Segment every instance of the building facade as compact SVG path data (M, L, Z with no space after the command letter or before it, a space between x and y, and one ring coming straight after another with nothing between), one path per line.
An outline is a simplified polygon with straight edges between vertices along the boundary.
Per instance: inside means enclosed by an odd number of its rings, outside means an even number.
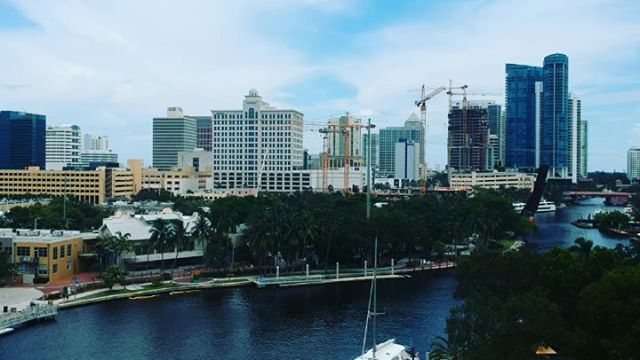
M104 203L107 199L124 197L129 199L133 194L133 178L130 170L102 168L95 170L61 170L42 170L37 167L31 167L25 170L0 170L0 196L31 195L68 196L79 200L97 204Z
M99 135L85 134L83 138L83 150L96 151L105 151L109 150L109 143L108 136L104 135Z
M47 127L46 134L46 170L61 170L66 166L75 167L80 166L81 162L82 140L80 127L76 125L53 125Z
M578 172L578 178L582 179L586 179L588 176L588 122L585 120L581 120L578 125L578 158L577 156L578 164L577 170Z
M24 169L31 166L37 166L44 169L46 165L46 117L43 115L12 111L0 111L0 169Z
M295 110L274 108L264 101L257 91L252 89L244 99L242 109L234 110L212 110L212 140L214 189L244 189L251 188L263 191L288 192L302 190L301 171L304 165L303 142L303 114Z
M405 122L403 127L389 127L379 130L379 168L375 176L383 178L386 177L393 177L395 174L395 149L396 145L401 139L406 140L410 140L419 143L422 135L422 127L419 119L417 115L413 112Z
M331 169L342 168L345 166L345 162L347 147L349 150L350 162L349 166L356 167L360 167L364 165L364 156L362 150L361 119L352 116L347 113L346 116L336 117L328 120L328 129L330 130L326 135L326 140L323 151L329 154L329 166ZM345 142L348 137L349 141L349 147ZM344 135L348 132L348 136Z
M549 165L549 177L567 179L572 177L572 156L571 152L572 140L571 117L568 110L569 100L568 77L569 79L568 57L563 54L552 54L544 57L543 72L543 90L542 115L540 127L540 164Z
M197 147L205 150L211 152L212 150L212 120L210 116L189 116L196 119L197 123Z
M628 150L627 155L627 176L629 180L640 180L640 147L633 147Z
M16 267L18 275L22 277L24 283L32 284L34 278L48 279L49 282L56 282L71 278L80 271L80 255L83 249L83 242L86 237L96 235L82 234L78 231L58 230L22 230L0 229L0 238L11 239L11 248L10 255Z
M178 153L182 151L192 151L196 148L197 142L197 120L189 117L185 117L180 107L170 107L167 111L167 116L163 118L153 118L153 166L161 170L171 170L171 168L177 166L178 160Z
M395 168L394 177L399 179L418 180L419 178L420 144L410 140L402 140L396 143L395 156Z
M539 145L539 129L541 120L543 67L513 64L505 64L505 140L505 167L531 171L538 167Z
M470 190L475 187L494 189L507 188L528 189L533 190L536 177L525 173L511 172L488 172L484 173L474 172L469 173L451 173L449 179L450 187L456 190Z
M489 143L488 111L487 108L490 102L478 101L454 102L449 110L448 143L448 163L449 169L455 172L459 172L482 171L487 170L487 158Z

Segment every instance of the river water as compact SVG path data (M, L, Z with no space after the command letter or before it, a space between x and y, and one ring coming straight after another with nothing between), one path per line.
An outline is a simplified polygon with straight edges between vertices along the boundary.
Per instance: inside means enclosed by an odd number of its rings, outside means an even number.
M0 359L274 359L352 359L360 353L370 284L362 282L338 284L329 286L280 289L258 289L251 287L228 289L216 289L179 297L164 295L152 300L138 301L126 300L104 303L61 311L55 320L26 326L0 338ZM379 286L379 309L385 314L378 317L378 341L394 337L401 343L413 345L422 355L436 336L443 335L449 309L456 304L453 294L456 284L452 270L419 275L409 280L383 280ZM614 247L618 240L603 236L596 230L584 230L571 226L569 222L601 208L602 200L595 199L554 213L536 215L539 231L527 239L543 251L554 246L569 247L579 235L593 240L596 245Z

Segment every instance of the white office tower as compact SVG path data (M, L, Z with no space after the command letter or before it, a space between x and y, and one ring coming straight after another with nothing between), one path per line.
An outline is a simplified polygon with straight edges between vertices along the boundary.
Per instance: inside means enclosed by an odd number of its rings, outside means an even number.
M85 134L83 148L81 155L80 167L94 167L114 164L118 163L118 154L109 149L109 141L107 136L103 135L97 135Z
M81 144L81 135L79 126L75 125L55 125L47 127L46 134L46 170L61 170L66 166L77 166L80 164Z
M629 180L640 180L640 147L633 147L628 150L627 155L627 176Z
M109 151L109 144L108 137L104 135L97 135L97 136L89 134L85 134L84 139L83 150L92 150Z
M404 140L404 139L396 143L395 152L395 169L394 174L397 179L419 180L420 154L420 144L410 140Z
M257 91L252 89L244 99L242 109L234 110L212 110L212 141L214 189L259 189L263 191L286 192L300 191L310 186L309 172L302 172L304 162L303 147L303 113L289 109L277 109L262 100Z

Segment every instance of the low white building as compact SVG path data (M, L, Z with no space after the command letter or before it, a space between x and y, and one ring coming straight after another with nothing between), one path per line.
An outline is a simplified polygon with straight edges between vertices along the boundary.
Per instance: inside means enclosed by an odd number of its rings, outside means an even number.
M154 250L149 252L147 246L152 234L151 230L153 226L153 222L158 219L162 219L184 227L185 231L189 232L198 217L197 212L190 216L186 216L179 212L175 212L170 209L164 209L160 213L152 214L136 215L126 212L116 212L116 214L103 220L103 224L100 229L100 234L104 236L115 235L119 232L124 235L129 233L129 240L134 242L135 252L123 255L123 260L127 267L132 270L141 270L150 267L157 268L160 260L164 257L165 263L165 267L169 268L173 266L173 260L176 259L176 248L172 249L161 254ZM203 255L202 244L191 244L187 250L178 251L177 255L179 266L201 264Z
M487 188L492 189L507 188L512 187L512 188L533 190L535 180L535 176L529 174L516 172L487 172L485 173L475 172L469 173L451 173L449 176L449 183L451 188L457 190L469 190L474 187Z

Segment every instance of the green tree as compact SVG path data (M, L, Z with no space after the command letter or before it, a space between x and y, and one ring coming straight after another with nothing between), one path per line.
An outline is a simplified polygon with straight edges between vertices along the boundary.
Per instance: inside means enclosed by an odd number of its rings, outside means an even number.
M11 256L7 252L0 250L0 284L6 280L11 278L15 273L15 267L11 260Z
M172 241L173 234L175 233L175 226L172 222L159 218L152 222L152 225L149 231L151 234L150 241L153 246L154 250L161 254L161 273L164 274L164 254L167 249Z
M125 277L126 273L120 268L117 266L114 265L107 267L103 275L103 279L105 286L112 290L113 285L117 284L124 285L125 283Z

